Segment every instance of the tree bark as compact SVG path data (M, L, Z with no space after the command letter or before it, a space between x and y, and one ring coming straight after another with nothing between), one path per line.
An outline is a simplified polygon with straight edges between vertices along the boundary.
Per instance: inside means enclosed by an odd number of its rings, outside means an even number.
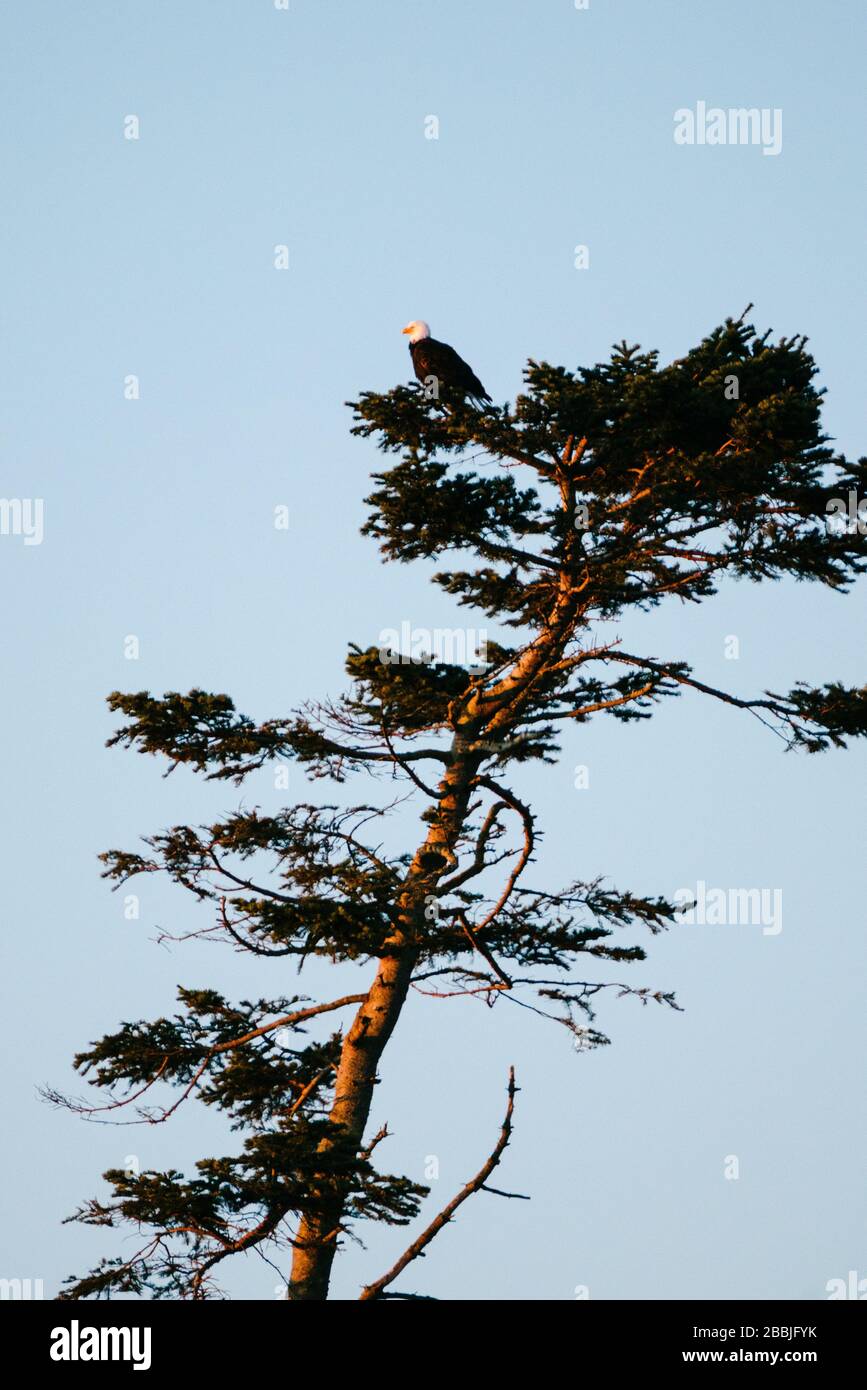
M330 1116L336 1130L319 1144L322 1154L337 1148L357 1155L361 1147L372 1101L379 1060L399 1018L418 957L426 896L434 889L438 877L454 862L456 845L466 814L473 782L481 757L468 751L466 731L457 732L452 745L452 760L439 786L438 817L410 865L398 903L395 929L385 942L377 974L343 1044ZM288 1298L297 1301L326 1300L333 1261L337 1248L346 1199L345 1192L328 1201L320 1212L302 1219L296 1236ZM438 851L443 854L442 868L432 871L426 865L426 856Z
M336 1129L320 1145L320 1153L341 1148L356 1155L361 1148L372 1101L378 1063L400 1015L420 951L425 901L446 869L456 862L456 848L483 753L473 749L482 731L503 737L519 722L522 705L551 664L560 658L574 630L581 601L573 579L576 535L567 533L566 563L561 569L551 611L534 641L524 650L509 673L491 690L468 700L457 724L450 751L452 759L438 788L438 815L410 865L397 906L395 929L386 941L376 977L343 1043L330 1116ZM293 1301L326 1300L347 1197L339 1194L316 1213L302 1218L295 1240L292 1270L287 1297ZM569 467L581 459L585 441L574 452L570 438L558 476L563 511L571 519L574 507L574 486ZM438 849L446 855L441 869L426 868L425 856Z

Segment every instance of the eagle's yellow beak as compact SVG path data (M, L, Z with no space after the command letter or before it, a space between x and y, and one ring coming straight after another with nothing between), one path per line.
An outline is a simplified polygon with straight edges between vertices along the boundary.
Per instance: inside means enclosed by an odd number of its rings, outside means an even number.
M411 325L408 325L401 330L401 334L407 334L411 332Z

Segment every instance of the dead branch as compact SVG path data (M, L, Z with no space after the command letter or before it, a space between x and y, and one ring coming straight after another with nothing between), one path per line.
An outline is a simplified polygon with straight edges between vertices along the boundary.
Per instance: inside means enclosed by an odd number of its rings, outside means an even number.
M508 802L501 800L492 804L487 813L476 842L473 862L468 867L451 878L440 883L438 887L438 896L444 895L481 873L489 865L484 856L487 844L497 823L500 811L508 808Z
M460 910L456 915L466 935L474 949L479 952L506 988L511 988L512 982L510 978L502 969L486 946L477 939L477 929L473 930L468 921L465 911Z
M507 802L521 817L524 828L524 843L519 857L508 878L505 886L497 902L475 929L475 936L479 935L498 915L507 902L519 878L531 858L535 846L534 819L528 807L513 793L496 782L484 773L476 777L476 783L486 787Z
M415 1258L419 1257L442 1228L449 1222L460 1205L476 1192L483 1189L486 1181L498 1164L510 1140L516 1090L514 1067L509 1067L508 1102L498 1141L490 1156L476 1175L456 1195L412 1244L386 1274L372 1284L365 1286L360 1296L360 1301L371 1301L383 1297L383 1292Z

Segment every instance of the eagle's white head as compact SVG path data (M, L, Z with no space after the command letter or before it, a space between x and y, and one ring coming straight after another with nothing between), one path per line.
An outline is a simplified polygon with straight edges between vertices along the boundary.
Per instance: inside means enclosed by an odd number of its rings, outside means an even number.
M415 320L409 323L402 329L402 333L409 336L410 342L414 343L431 337L429 326L425 321Z

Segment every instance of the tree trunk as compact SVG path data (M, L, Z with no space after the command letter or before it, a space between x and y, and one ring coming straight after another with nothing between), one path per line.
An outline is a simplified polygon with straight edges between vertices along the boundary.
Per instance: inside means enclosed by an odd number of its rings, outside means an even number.
M467 703L459 719L451 747L451 761L438 789L438 816L410 865L399 901L395 930L385 943L383 958L365 1002L361 1005L343 1045L330 1117L341 1129L321 1142L320 1153L340 1147L358 1155L370 1111L379 1060L398 1020L419 954L426 896L432 892L449 863L434 871L425 866L425 855L436 850L445 851L446 860L453 863L475 778L484 755L472 747L483 731L504 737L519 720L521 705L536 682L562 654L574 630L579 596L570 572L577 536L571 534L565 546L569 563L561 571L551 611L536 640L525 649L508 675L481 699L476 694ZM292 1300L326 1300L332 1265L337 1248L346 1199L343 1193L317 1214L302 1218L297 1232L288 1298ZM560 479L561 505L570 519L574 508L574 486L569 476ZM573 454L571 438L563 459L573 463L580 459L585 440Z
M340 1129L320 1143L320 1152L342 1149L357 1155L362 1146L365 1128L369 1117L379 1060L399 1018L418 957L426 896L434 891L437 879L454 860L456 844L466 815L473 780L481 758L467 750L467 730L456 733L452 746L452 760L439 786L438 817L411 862L399 900L395 929L386 940L376 977L343 1043L330 1118ZM295 1241L288 1298L299 1302L327 1299L332 1264L336 1252L346 1200L346 1194L339 1195L318 1213L302 1218ZM426 864L425 856L437 851L444 852L442 868L432 871Z

